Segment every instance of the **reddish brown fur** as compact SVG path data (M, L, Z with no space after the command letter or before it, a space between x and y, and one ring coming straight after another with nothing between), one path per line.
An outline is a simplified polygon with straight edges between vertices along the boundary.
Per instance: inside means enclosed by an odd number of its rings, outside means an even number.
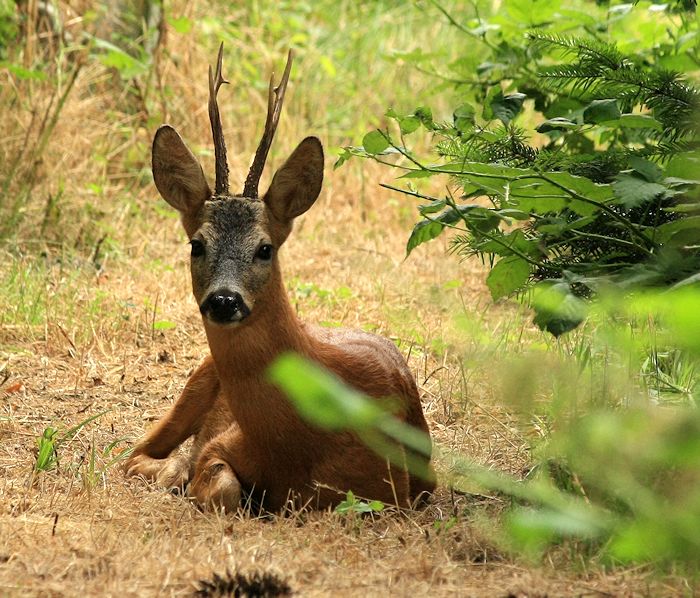
M432 468L426 480L408 474L404 466L389 465L386 459L376 455L351 432L333 433L313 427L302 420L285 396L265 379L268 367L283 352L293 351L326 367L351 386L393 407L397 417L428 434L416 384L400 352L390 341L364 332L307 326L298 320L286 296L276 252L266 271L264 286L254 289L249 315L233 326L225 326L203 317L211 354L191 377L176 404L137 447L127 463L128 475L142 475L166 486L183 485L190 479L189 493L202 504L236 509L244 490L268 509L279 510L291 499L294 504L324 508L337 504L349 489L361 496L405 507L436 486ZM254 235L267 234L274 248L280 248L291 231L293 219L308 210L320 193L323 171L323 150L317 138L305 138L275 175L262 204L256 204L255 234L243 226L242 248ZM162 196L181 213L183 226L191 239L208 219L205 203L211 195L199 164L174 129L164 125L155 136L153 150L154 179ZM164 459L192 434L196 436L190 459ZM255 201L228 196L215 198L216 202ZM225 229L238 226L227 218L217 224ZM211 272L197 261L198 274ZM194 285L195 295L209 292Z
M375 455L351 433L330 433L313 428L302 421L283 395L265 380L266 367L282 352L292 350L315 360L366 394L378 398L399 397L401 410L396 416L428 433L416 385L408 368L391 341L358 331L309 327L300 323L286 297L280 273L276 267L266 303L258 305L249 323L233 331L205 324L212 355L191 376L179 400L137 448L128 467L138 464L138 455L161 460L193 433L197 435L193 456L197 459L193 484L195 496L198 476L207 471L208 464L222 460L229 463L244 488L263 494L266 508L279 509L286 503L292 491L297 503L322 508L336 504L349 489L362 496L406 507L423 493L433 491L434 481L409 476L401 468L387 466L386 461ZM150 474L143 466L132 473Z

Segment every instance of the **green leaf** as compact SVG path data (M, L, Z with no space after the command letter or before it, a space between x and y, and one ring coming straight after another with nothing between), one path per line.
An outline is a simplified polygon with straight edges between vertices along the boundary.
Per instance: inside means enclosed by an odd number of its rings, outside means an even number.
M166 320L159 320L154 322L153 327L154 330L168 330L176 328L176 323Z
M446 204L445 200L436 200L428 204L419 205L418 208L419 212L423 215L435 213L440 211L445 208Z
M345 162L355 155L345 147L339 155L338 158L334 164L333 169L337 169L342 166Z
M530 264L525 260L517 255L500 259L491 270L486 280L488 286L494 301L500 298L511 294L523 286L527 281L530 275Z
M59 431L51 427L48 427L43 430L42 436L38 440L38 450L35 463L35 470L40 471L46 471L51 469L55 463L56 459L56 437Z
M451 224L463 219L470 230L480 232L489 232L498 228L501 221L507 219L498 212L499 211L472 204L459 206L457 210L451 208L440 215L440 221Z
M20 79L45 80L46 78L46 73L42 71L38 70L30 70L22 67L16 64L2 63L0 66L8 69L8 71Z
M610 545L610 551L615 557L623 562L633 562L643 560L652 560L656 557L666 556L674 549L674 534L670 533L666 525L662 522L646 519L640 519L629 523L614 537Z
M405 117L399 119L399 126L402 134L409 134L413 132L419 128L421 124L420 119L412 115Z
M178 34L185 34L189 33L192 28L193 24L192 20L188 18L183 16L178 18L169 18L168 22Z
M547 281L536 284L532 304L536 314L533 322L541 329L549 332L556 337L576 328L585 318L587 311L586 304L572 293L568 283L562 282L553 284Z
M425 106L419 106L414 112L414 116L419 119L421 123L425 128L432 131L435 127L433 119L432 111L429 107Z
M475 110L470 104L464 103L459 106L453 113L453 120L455 128L460 131L464 131L467 130L475 124Z
M667 191L666 186L656 183L651 183L640 177L633 174L622 173L617 176L613 186L615 194L618 199L618 203L628 208L633 208L651 202L659 195Z
M557 509L546 506L537 509L529 507L520 507L512 511L506 519L508 528L516 541L525 551L536 551L540 550L553 540L567 537L584 538L596 538L607 531L606 527L601 523L601 514L598 509L589 506L584 503L571 502L559 505Z
M616 99L603 99L601 100L594 100L584 109L583 116L584 123L589 123L596 124L619 119L621 115Z
M545 121L536 128L536 131L540 133L545 133L553 131L571 130L580 127L580 125L566 118L560 117L556 117Z
M363 139L362 144L363 147L366 152L371 155L376 155L381 153L390 146L389 142L384 134L377 129L366 134Z
M642 175L648 182L660 182L663 177L663 170L657 165L643 158L636 156L631 156L629 159L630 166L638 173Z
M268 378L287 394L299 412L307 421L330 430L359 429L369 427L387 414L376 402L367 400L358 392L346 386L329 372L295 354L287 353L278 358L268 370Z
M493 115L500 120L507 126L518 114L521 111L523 102L526 97L524 93L512 93L504 96L500 90L491 100L490 105L490 109Z
M630 114L622 114L619 118L620 125L625 128L663 130L663 125L657 120L651 116L647 115L628 113Z
M435 173L429 170L425 169L426 170L413 170L406 173L396 178L399 179L413 179L428 178L436 175Z
M683 152L672 156L665 169L665 173L667 177L672 177L684 179L695 179L700 180L700 151L694 150L695 151Z
M672 241L673 237L680 233L690 232L695 234L688 237L691 241L700 242L700 216L691 216L665 223L657 227L654 232L654 240L660 243L666 244Z
M422 220L415 225L407 243L406 252L406 256L410 255L413 249L422 244L435 238L441 234L445 226L440 222L432 220Z
M512 207L523 211L544 214L568 208L581 216L591 216L599 209L596 205L614 200L615 196L611 185L595 183L589 179L564 172L552 172L540 173L530 169L514 168L497 164L474 162L458 162L441 166L441 170L450 171L463 182L466 180L487 195L507 197ZM583 196L587 201L576 198Z
M537 247L537 242L526 238L520 228L505 234L495 230L492 234L493 239L488 239L477 244L476 248L481 252L490 253L501 256L511 256L516 252L527 255L532 255L536 253Z
M114 68L118 71L121 78L126 80L134 78L144 74L148 71L148 65L144 62L138 60L113 43L95 37L94 42L95 47L106 51L106 54L99 56L100 62L106 66Z

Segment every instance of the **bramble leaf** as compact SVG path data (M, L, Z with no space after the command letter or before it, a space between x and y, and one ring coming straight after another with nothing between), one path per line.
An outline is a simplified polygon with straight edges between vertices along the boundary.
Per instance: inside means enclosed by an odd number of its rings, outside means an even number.
M523 286L528 280L530 273L530 264L525 260L518 256L509 256L498 261L492 269L487 277L486 282L492 296L493 300L509 295Z
M363 139L362 145L366 152L371 155L376 155L381 153L389 147L390 145L388 140L384 134L377 129L366 134Z
M599 124L605 122L619 119L621 115L616 99L603 99L599 100L594 100L583 110L583 118L585 123Z
M666 186L656 183L651 183L641 177L628 173L621 173L616 178L613 188L619 204L629 208L633 208L647 203L653 200L659 195L667 191Z

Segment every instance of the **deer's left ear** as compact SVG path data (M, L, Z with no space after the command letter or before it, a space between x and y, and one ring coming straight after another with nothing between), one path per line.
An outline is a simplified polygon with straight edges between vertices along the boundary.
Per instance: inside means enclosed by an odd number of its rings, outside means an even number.
M316 200L320 192L323 178L324 158L322 145L319 139L315 137L308 137L300 143L280 169L275 173L270 187L264 197L264 201L274 216L280 221L284 223L288 222L307 211Z

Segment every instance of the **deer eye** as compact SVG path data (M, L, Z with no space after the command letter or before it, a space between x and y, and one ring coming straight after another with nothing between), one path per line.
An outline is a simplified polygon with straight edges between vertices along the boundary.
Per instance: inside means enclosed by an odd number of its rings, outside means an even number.
M260 260L264 261L268 261L272 258L273 250L272 245L268 244L262 244L257 250L255 257Z
M191 248L191 257L200 257L204 255L205 251L204 244L200 241L196 239L192 239L190 242Z

